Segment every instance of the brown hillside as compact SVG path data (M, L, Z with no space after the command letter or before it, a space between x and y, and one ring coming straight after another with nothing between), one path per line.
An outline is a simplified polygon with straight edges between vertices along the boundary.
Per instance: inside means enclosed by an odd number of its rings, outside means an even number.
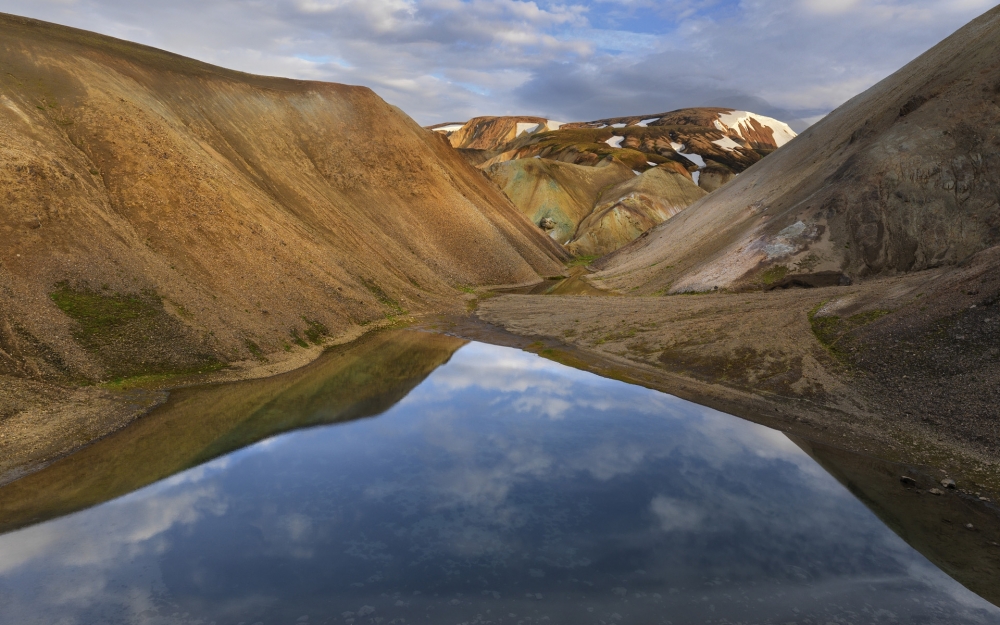
M677 171L667 166L660 166L649 170L624 182L605 192L592 213L580 223L573 240L567 245L567 249L578 256L601 256L621 247L655 226L665 221L705 195L704 191L693 183L685 170Z
M384 318L461 304L458 288L475 285L531 283L562 271L563 251L519 213L506 198L435 133L428 132L366 88L246 75L104 36L0 14L0 375L82 380L206 369L234 359L286 350Z
M543 118L528 116L511 116L473 118L456 129L445 132L452 127L448 125L437 125L429 128L446 134L450 143L456 148L467 150L486 151L496 151L501 149L520 135L547 129L550 122Z
M1000 141L995 130L1000 120L1000 7L990 11L867 92L851 100L770 157L753 166L740 177L652 231L649 236L600 261L602 283L616 289L636 289L642 293L704 291L716 288L755 288L789 280L803 282L845 274L845 279L955 265L1000 241Z

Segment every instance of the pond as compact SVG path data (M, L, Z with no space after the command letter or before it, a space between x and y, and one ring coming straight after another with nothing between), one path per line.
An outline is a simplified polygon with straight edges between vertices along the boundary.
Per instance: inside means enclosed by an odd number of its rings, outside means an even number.
M651 390L597 377L522 351L411 331L382 334L293 374L266 381L177 391L166 406L109 439L0 490L0 623L297 624L402 624L905 623L999 623L1000 610L958 584L902 540L792 440L773 430Z

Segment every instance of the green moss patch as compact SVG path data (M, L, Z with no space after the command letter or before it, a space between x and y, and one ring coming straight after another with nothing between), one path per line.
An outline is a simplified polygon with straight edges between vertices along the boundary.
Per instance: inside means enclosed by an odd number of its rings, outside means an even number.
M600 257L596 255L585 255L583 256L579 256L573 259L566 263L567 267L585 266L589 265Z
M760 279L763 284L768 286L779 282L787 276L789 272L789 268L783 265L777 265L772 267L771 267L762 273Z
M307 327L304 332L307 339L314 344L320 345L329 334L329 330L325 325L318 321L310 320L303 316L303 320L307 323Z
M851 340L850 333L854 330L874 322L891 313L891 311L879 309L860 313L844 318L837 316L818 316L817 314L825 302L818 305L808 313L808 317L812 331L817 340L829 353L842 362L846 362Z
M290 331L290 335L294 344L300 347L304 348L308 348L308 344L300 335L298 329L293 329Z
M400 303L391 297L374 281L363 278L358 278L363 286L385 306L391 310L386 315L387 318L405 314L407 312L400 304Z
M59 290L50 294L51 299L61 310L76 321L80 325L74 336L79 340L86 343L98 342L109 334L133 321L157 317L158 311L152 298L135 295L108 295L86 291L74 291L65 284L61 284Z
M104 367L106 378L123 380L140 376L161 375L184 375L222 366L223 362L205 342L180 321L165 311L161 297L150 291L135 293L116 293L71 287L68 283L60 283L50 297L57 307L75 322L72 338Z

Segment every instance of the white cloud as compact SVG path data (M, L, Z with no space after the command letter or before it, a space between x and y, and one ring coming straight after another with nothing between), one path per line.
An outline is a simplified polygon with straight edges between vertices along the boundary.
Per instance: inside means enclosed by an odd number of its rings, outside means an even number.
M697 529L703 518L704 514L694 506L693 502L687 502L671 499L663 495L658 495L651 501L650 508L657 518L660 529L666 532L681 531L688 531Z
M40 18L130 39L243 71L366 85L425 124L461 120L481 114L535 114L557 119L586 120L615 115L655 113L685 106L718 105L750 110L779 118L807 120L822 115L895 70L992 5L988 0L612 0L588 3L504 0L277 0L273 2L179 0L169 3L139 3L129 0L0 0L0 11Z

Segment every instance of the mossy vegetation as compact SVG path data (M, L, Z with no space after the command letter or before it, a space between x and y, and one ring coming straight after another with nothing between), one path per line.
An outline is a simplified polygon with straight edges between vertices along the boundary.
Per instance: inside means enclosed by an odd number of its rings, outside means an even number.
M329 331L327 327L319 321L311 320L303 316L302 319L306 322L307 326L304 332L307 339L314 344L319 346L329 334Z
M769 286L782 280L789 274L789 267L782 265L777 265L769 268L761 274L760 279L764 285Z
M596 255L583 255L575 258L571 260L566 263L567 267L588 266L600 257Z
M266 357L262 349L253 341L248 338L245 342L245 346L254 358L261 361L266 361Z
M60 283L57 290L50 294L51 300L64 312L79 324L78 330L73 335L84 344L92 344L108 338L108 334L134 320L153 319L158 313L149 293L145 293L145 298L138 295L110 295L82 290L73 290L65 283Z
M835 316L819 316L818 312L826 302L822 302L808 313L808 317L812 331L821 345L833 356L842 362L846 362L849 353L850 333L854 330L874 322L891 313L889 310L879 309L859 313L846 318Z
M166 311L162 300L155 292L148 290L137 293L114 293L107 289L95 291L85 286L75 287L63 281L50 294L50 298L59 309L76 323L72 335L77 343L104 365L106 379L122 381L145 376L165 376L184 375L220 368L225 364L184 324Z
M362 284L377 300L391 310L385 316L388 318L406 314L407 311L402 307L400 303L388 295L375 281L364 278L358 278Z
M308 348L308 344L300 335L298 329L293 329L290 331L290 335L294 344L300 347L304 348Z

